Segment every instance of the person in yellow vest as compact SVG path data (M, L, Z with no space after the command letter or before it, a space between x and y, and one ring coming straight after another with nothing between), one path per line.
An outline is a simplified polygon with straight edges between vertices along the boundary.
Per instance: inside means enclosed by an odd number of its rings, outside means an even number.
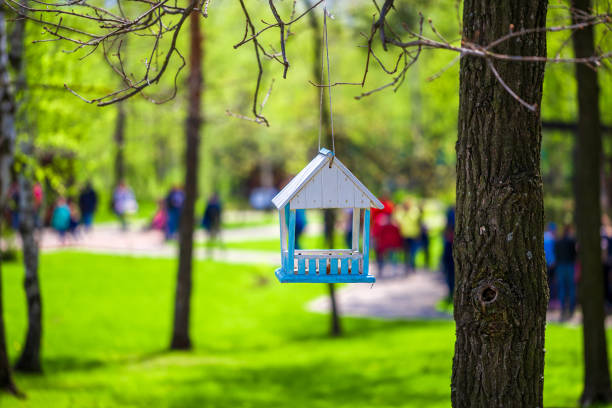
M397 207L395 213L395 221L399 227L403 242L405 270L407 273L414 270L415 266L415 257L417 246L421 231L420 224L420 210L410 199L406 199L402 205Z

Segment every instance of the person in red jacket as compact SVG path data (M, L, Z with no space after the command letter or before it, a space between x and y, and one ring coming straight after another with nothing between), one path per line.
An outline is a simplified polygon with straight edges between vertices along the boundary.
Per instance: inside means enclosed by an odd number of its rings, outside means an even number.
M402 239L399 229L392 221L392 217L394 205L387 197L383 197L381 201L383 205L383 209L372 209L372 223L371 234L373 241L376 258L378 275L382 276L385 263L389 251L402 248Z

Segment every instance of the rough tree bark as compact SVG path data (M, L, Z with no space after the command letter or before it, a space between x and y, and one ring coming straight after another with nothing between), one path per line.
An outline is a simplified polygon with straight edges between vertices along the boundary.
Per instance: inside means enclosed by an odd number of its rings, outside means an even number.
M456 323L456 339L452 373L451 396L453 407L542 407L543 399L544 340L548 295L543 248L543 197L540 167L541 129L539 108L536 113L526 109L503 88L484 59L463 56L460 68L460 96L457 149L457 219L454 252L457 279L454 301L454 316ZM547 1L536 0L510 0L488 1L465 0L463 16L463 38L484 45L514 30L546 26ZM509 87L530 103L540 104L544 74L544 63L496 63L496 68ZM533 33L497 45L494 51L514 55L546 55L546 38L543 33Z
M4 198L8 190L11 176L10 170L12 165L14 154L14 144L16 135L14 126L15 106L13 91L11 87L8 69L7 36L5 7L0 4L0 209L4 208L6 203ZM5 332L3 315L2 294L1 261L0 264L0 391L5 390L17 394L17 389L12 379L6 344Z
M321 30L315 12L308 13L309 23L313 33L313 47L314 53L312 74L313 72L313 82L318 84L321 80L322 42ZM342 332L338 306L335 294L335 288L333 283L329 283L328 287L330 299L331 314L330 317L330 335L334 337L340 336ZM331 208L324 210L324 230L327 232L331 231L331 237L326 236L327 244L328 248L333 248L333 234L335 218ZM323 122L322 126L327 140L331 139L331 126L329 116L329 108L326 99L323 98L321 109L321 118ZM310 0L303 0L304 4L307 9L313 6ZM317 100L319 103L319 88L315 88L317 91Z
M199 158L201 118L201 94L203 81L202 74L202 36L200 30L200 14L195 10L190 17L190 70L188 80L189 93L188 98L188 116L186 122L186 134L185 157L186 162L185 183L185 201L181 216L179 231L179 262L175 304L175 311L173 333L171 344L171 349L191 349L191 342L189 332L190 308L192 285L192 267L193 237L195 217L195 204L197 193Z
M328 287L330 302L331 313L330 318L330 335L333 337L341 336L342 331L339 313L339 309L335 293L335 285L329 282ZM326 247L329 248L334 248L334 234L336 214L333 209L324 209L324 224Z
M18 178L20 193L19 197L20 223L19 227L22 240L23 254L25 274L24 287L26 294L28 310L28 324L24 348L15 366L15 370L30 372L41 372L40 355L42 331L42 312L40 292L38 279L39 247L36 237L36 213L34 199L32 191L32 169L28 164L24 164L24 168L18 173ZM16 93L18 98L23 97L26 86L26 77L24 59L25 31L26 19L16 19L11 35L9 59L16 76ZM18 109L16 122L18 127L23 130L24 137L21 143L21 149L23 154L31 158L34 154L33 137L32 130L27 128L27 123L24 110Z
M125 161L124 157L125 135L125 118L126 118L124 102L117 103L117 113L114 134L115 148L114 173L114 184L113 189L121 183L125 178ZM113 192L111 190L111 197Z
M19 177L20 199L20 232L22 239L25 273L24 286L27 301L28 323L25 345L15 367L17 371L34 372L42 372L40 359L42 332L42 305L38 278L39 256L39 247L36 235L36 213L32 191L33 187L30 177L31 172L22 171ZM30 156L34 153L32 143L25 143L22 147L23 154Z
M580 299L583 315L584 373L584 389L580 401L583 406L612 401L612 396L604 321L605 317L600 238L600 179L602 146L600 120L598 79L596 70L583 64L577 64L575 68L578 98L578 130L576 134L574 177L575 207L575 217L579 247L579 258L582 268L580 287ZM595 56L593 28L590 26L573 32L573 44L576 57ZM590 0L573 0L572 7L590 13Z

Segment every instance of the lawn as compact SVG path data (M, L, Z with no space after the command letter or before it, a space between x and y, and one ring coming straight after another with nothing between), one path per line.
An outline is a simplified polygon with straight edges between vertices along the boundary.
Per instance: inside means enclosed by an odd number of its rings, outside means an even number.
M177 407L448 407L454 328L453 322L413 322L342 319L346 335L340 339L327 339L328 316L306 312L304 305L308 300L326 292L324 285L279 285L273 278L272 268L230 265L208 262L195 262L192 333L195 349L191 352L168 352L175 273L175 261L62 252L44 255L42 259L41 280L44 305L44 376L17 375L16 381L29 397L23 400L0 396L1 407ZM547 331L545 397L547 407L573 407L581 389L580 330L552 325ZM21 287L22 269L19 264L4 264L4 289L9 348L13 358L17 355L24 332L25 306Z

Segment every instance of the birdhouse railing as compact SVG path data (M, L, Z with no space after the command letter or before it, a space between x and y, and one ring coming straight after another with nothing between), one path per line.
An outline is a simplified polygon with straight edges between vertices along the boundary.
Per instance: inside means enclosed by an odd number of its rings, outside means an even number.
M323 275L350 275L363 273L364 258L364 254L350 249L344 249L342 250L295 250L293 257L293 270L295 274L302 275L310 274ZM291 261L287 250L284 255L289 263L289 269L291 269Z

